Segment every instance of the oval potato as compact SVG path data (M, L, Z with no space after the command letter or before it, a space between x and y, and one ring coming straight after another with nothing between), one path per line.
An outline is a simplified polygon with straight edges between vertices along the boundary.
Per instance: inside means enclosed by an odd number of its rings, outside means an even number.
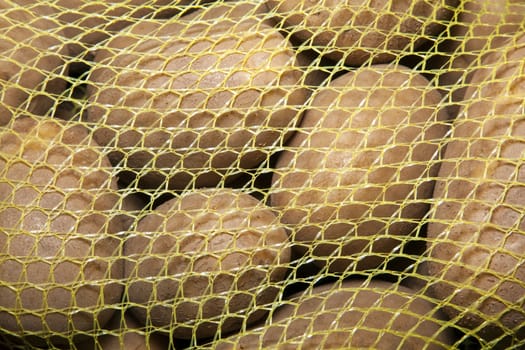
M461 326L472 330L493 349L511 347L513 341L522 343L525 338L525 267L523 263L525 256L525 186L525 174L523 164L525 153L525 123L523 119L525 100L525 87L523 83L525 75L525 35L521 32L499 50L485 57L482 66L472 77L472 84L466 92L466 103L453 125L436 183L431 219L428 225L428 274L432 277L431 288L432 295L439 299L451 320Z
M436 36L444 27L458 1L454 0L400 0L396 1L384 0L377 1L357 0L332 0L312 1L290 0L265 0L268 9L277 19L277 27L285 29L301 43L314 46L320 54L333 60L340 61L352 66L360 66L366 63L370 64L385 63L392 61L401 54L415 49L425 41L425 36Z
M86 129L79 125L69 125L59 120L18 117L0 131L0 329L36 343L45 344L65 343L92 331L107 321L113 313L112 305L121 301L123 290L120 280L123 276L123 262L116 258L122 241L116 234L127 229L127 221L118 216L114 217L113 212L120 205L115 178L112 174L110 163L91 139Z
M160 329L169 328L173 337L183 339L206 338L238 330L245 322L249 324L263 317L266 313L264 305L273 302L282 287L280 283L285 275L286 267L290 260L290 250L285 229L279 225L276 215L269 208L250 195L237 190L221 189L203 189L185 193L162 204L140 220L133 235L128 238L124 247L126 258L125 270L128 281L127 296L131 304L131 311L143 325L151 325Z
M376 65L345 73L315 92L297 131L287 144L277 160L270 190L271 205L281 213L281 222L289 228L294 246L299 255L308 254L332 272L342 272L348 269L361 269L376 268L410 235L416 230L421 219L426 215L433 186L433 177L437 172L437 161L441 140L448 130L446 113L440 106L441 96L422 75L402 66Z
M378 350L411 349L443 350L451 348L455 341L453 332L447 328L445 318L440 313L436 305L426 297L398 284L374 280L351 280L322 284L293 295L274 311L271 321L235 336L228 337L213 344L213 348L218 350L241 349L374 349Z
M138 187L181 189L196 187L213 187L226 179L257 166L275 152L275 148L282 144L300 118L302 106L306 99L306 90L299 85L303 75L296 63L296 56L286 39L276 30L257 17L243 18L220 18L210 20L175 19L164 22L143 21L114 37L95 53L96 68L89 74L87 120L95 125L95 138L101 145L111 147L110 159L129 176L129 182L137 181Z

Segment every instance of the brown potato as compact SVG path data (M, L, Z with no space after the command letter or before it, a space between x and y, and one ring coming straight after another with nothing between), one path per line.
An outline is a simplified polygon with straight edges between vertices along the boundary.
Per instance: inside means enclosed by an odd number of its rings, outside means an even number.
M168 18L181 12L189 4L199 2L192 0L114 0L104 1L82 0L58 0L53 4L47 5L57 13L57 18L63 25L65 37L69 39L71 55L76 56L87 53L89 49L114 35L126 27L137 22L142 18Z
M394 284L377 280L354 280L321 285L308 289L303 293L295 294L274 311L272 319L264 325L214 343L213 348L217 350L240 349L372 349L383 350L406 349L450 349L455 341L453 332L446 327L446 322L436 306L426 297L398 284Z
M525 339L525 230L525 186L525 174L523 164L525 152L525 124L523 118L523 108L525 100L525 87L523 83L525 75L525 35L521 33L514 39L509 41L499 51L485 57L481 65L486 68L478 70L472 78L472 84L466 93L466 104L454 123L436 182L431 220L428 225L428 274L433 277L431 294L441 300L444 309L454 322L461 326L471 329L484 341L492 341L490 348L508 349L513 341L522 343Z
M299 255L309 253L321 266L328 265L330 271L340 272L350 269L375 268L385 261L385 255L393 252L410 235L417 229L421 218L426 214L433 187L432 177L437 173L436 157L439 153L440 143L447 130L447 115L439 105L441 96L420 74L402 66L376 65L343 74L315 93L298 130L285 147L277 160L270 192L271 205L282 214L281 221L291 230L291 238Z
M296 63L296 56L286 39L275 29L255 17L243 18L220 18L207 20L175 19L164 22L143 21L114 37L95 53L96 68L90 74L88 82L89 105L86 119L96 125L95 138L102 145L112 147L110 157L113 163L127 171L131 183L137 176L138 186L148 188L167 187L173 189L182 189L194 187L213 187L227 178L258 166L288 137L301 115L301 109L307 94L300 84L303 75Z
M119 252L121 240L117 234L127 229L127 222L112 214L120 204L115 180L107 157L101 153L84 127L65 123L60 120L19 117L0 130L0 262L0 329L36 343L66 343L76 337L91 332L108 320L113 312L111 305L120 302L124 287L118 282L123 276L123 262L115 257Z
M479 67L483 55L495 51L516 33L525 31L525 3L521 0L465 0L458 9L457 21L450 27L450 35L440 49L446 58L445 62L441 63L439 79L440 85L449 91L453 105L455 117L462 103L466 89L470 83L470 78Z
M126 258L125 270L129 283L127 290L132 312L143 325L169 329L173 337L187 339L212 337L218 334L236 331L245 323L250 324L266 315L265 305L273 302L282 287L280 283L285 275L286 267L290 260L290 251L286 231L279 225L276 215L266 206L252 196L236 190L222 189L204 189L186 193L164 203L142 218L137 225L136 234L130 236L124 247Z
M5 125L16 115L23 111L27 113L44 114L48 113L58 95L66 89L66 82L63 77L68 72L65 63L66 46L61 35L61 30L57 22L53 20L43 8L35 5L31 6L18 0L22 4L15 4L9 1L0 0L0 49L2 53L0 59L0 93L0 126Z
M360 66L366 63L386 63L392 61L401 53L414 50L425 41L425 36L435 36L446 24L446 20L451 16L453 8L457 5L458 0L401 0L397 1L383 0L376 1L356 0L333 0L311 1L289 0L266 0L269 11L275 14L279 27L283 27L293 35L298 41L318 48L319 53L333 60L343 60L347 65Z

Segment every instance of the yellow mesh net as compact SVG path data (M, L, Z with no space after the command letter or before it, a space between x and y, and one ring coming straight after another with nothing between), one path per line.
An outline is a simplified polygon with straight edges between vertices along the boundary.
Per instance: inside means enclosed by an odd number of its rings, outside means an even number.
M525 155L525 5L522 0L320 0L174 0L52 1L0 0L0 347L8 349L342 349L521 349L525 347L525 172L521 165Z

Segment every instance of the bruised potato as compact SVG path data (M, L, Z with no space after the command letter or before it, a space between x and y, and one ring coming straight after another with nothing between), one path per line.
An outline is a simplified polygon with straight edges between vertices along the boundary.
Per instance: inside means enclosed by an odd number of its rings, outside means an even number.
M375 268L385 261L385 256L401 245L406 236L413 234L428 209L428 200L432 193L434 176L437 171L436 157L439 152L441 140L447 132L447 115L440 105L441 96L420 74L402 66L376 65L343 74L315 92L298 129L277 159L270 191L271 205L281 213L279 220L289 228L294 246L299 255L309 254L322 266L327 265L332 272L342 272L348 269L364 269Z
M274 311L271 319L265 324L214 343L213 348L217 350L240 349L362 349L392 350L397 349L414 349L443 350L451 348L455 341L452 331L445 327L446 322L436 306L425 297L406 287L377 280L351 280L325 284L309 288L304 292L293 295Z
M142 21L115 36L95 53L95 67L89 76L87 120L95 126L95 138L100 144L111 148L110 159L131 182L136 180L139 187L181 189L196 187L211 187L262 163L288 138L299 119L307 91L299 85L303 74L296 64L296 55L280 32L256 17L203 19L198 14L196 19L174 19L163 22Z
M286 231L280 225L275 214L266 206L250 195L236 190L222 189L203 189L185 193L164 203L142 218L131 236L125 242L124 250L126 257L125 272L129 283L127 293L133 315L144 325L170 330L173 337L187 339L212 337L218 334L236 331L245 323L250 324L266 315L264 306L273 302L282 287L279 283L285 277L286 267L290 260L290 251Z
M46 114L53 105L55 97L66 89L66 81L62 78L67 72L64 56L67 52L59 25L48 14L45 9L34 4L26 4L22 1L15 2L0 0L0 49L2 53L0 59L0 126L5 125L16 115L22 111L25 113Z
M490 349L509 349L514 341L522 343L525 338L525 267L523 263L525 256L525 196L523 159L525 154L525 123L523 119L525 63L525 36L521 33L499 50L485 57L482 63L483 69L478 70L472 77L472 84L466 92L465 104L454 124L443 157L443 162L438 174L434 194L435 200L428 228L428 273L432 277L431 286L432 295L439 299L451 320L461 326L473 330L483 341L492 342Z
M384 0L375 1L355 0L330 0L312 1L290 0L265 0L268 9L277 19L277 26L287 30L300 42L317 48L321 54L333 60L342 61L351 66L360 66L366 63L376 64L390 62L401 54L415 49L425 41L425 36L435 36L443 29L458 1L454 0L400 0L396 1Z
M112 214L120 205L115 179L112 175L109 161L99 150L83 126L66 124L59 120L18 117L0 131L0 271L0 329L38 344L65 343L82 334L91 332L108 320L113 312L111 306L121 300L123 286L118 282L123 276L123 262L116 259L121 242L116 234L126 229L126 219Z

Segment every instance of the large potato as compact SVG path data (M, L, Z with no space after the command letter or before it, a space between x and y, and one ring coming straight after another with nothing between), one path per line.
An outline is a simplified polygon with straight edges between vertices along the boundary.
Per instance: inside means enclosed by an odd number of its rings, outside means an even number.
M249 330L239 335L230 337L213 344L213 348L218 350L235 349L345 349L375 349L379 350L412 349L443 350L451 348L455 341L453 332L445 326L446 322L436 306L425 297L416 293L407 287L377 280L353 280L344 282L329 283L313 287L304 292L293 295L278 308L274 310L272 319L264 325Z
M267 304L272 303L282 288L281 281L285 277L286 267L290 260L290 252L287 235L273 211L252 196L235 190L223 189L205 189L192 191L164 203L140 220L133 235L128 238L124 247L126 258L125 270L129 283L127 290L132 312L143 325L151 325L160 329L169 329L174 338L205 338L238 330L244 322L248 324L258 320L266 314Z
M267 8L277 16L278 27L286 28L299 42L316 47L320 54L337 61L342 60L348 65L359 66L367 63L385 63L393 60L404 52L412 51L425 41L425 37L437 35L451 15L457 0L400 0L396 1L384 0L332 0L312 1L290 0L266 0Z
M485 57L480 70L472 77L472 84L466 93L466 104L454 123L451 136L448 142L436 183L431 220L428 225L428 272L434 279L430 290L436 298L440 299L444 309L454 322L461 326L471 329L484 341L494 341L490 348L509 348L513 339L522 343L525 338L525 218L525 173L523 163L525 152L525 124L524 120L525 90L524 80L525 74L525 35L521 34L509 42L498 51Z
M421 218L426 214L433 187L433 176L437 173L436 158L440 149L440 142L447 130L447 115L440 107L441 96L421 74L400 66L377 65L344 74L315 92L298 130L285 147L276 162L270 193L271 205L281 213L281 221L291 230L291 238L300 255L309 252L320 265L328 265L330 270L340 272L348 268L367 269L376 267L418 227Z
M66 81L62 78L67 72L64 56L67 52L60 27L45 10L45 7L29 4L21 0L15 2L0 0L0 94L0 125L5 125L16 115L21 111L39 114L46 114L52 106L58 94L64 91L66 87Z
M116 234L127 229L128 219L118 214L121 203L109 161L90 138L90 134L82 126L66 124L59 120L39 120L21 116L0 130L0 329L10 335L42 343L67 342L104 324L111 317L113 304L120 302L123 290L119 280L124 276L123 263L115 258L121 246L121 238Z
M205 19L197 15L197 19L175 19L164 22L143 21L114 37L95 53L95 66L88 79L89 106L86 119L95 126L95 138L99 143L112 149L110 156L113 163L126 170L131 182L136 176L140 187L168 187L174 189L194 187L212 187L223 181L226 173L237 174L257 166L266 159L290 134L300 117L302 105L306 98L306 90L300 87L302 73L296 64L296 57L286 39L275 29L255 17L224 17Z

